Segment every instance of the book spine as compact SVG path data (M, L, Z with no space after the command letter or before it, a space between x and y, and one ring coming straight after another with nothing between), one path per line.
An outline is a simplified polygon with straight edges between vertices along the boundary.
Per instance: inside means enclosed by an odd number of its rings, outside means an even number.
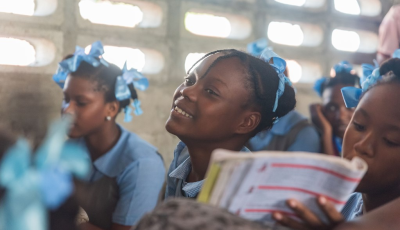
M198 202L204 203L208 203L216 181L217 181L218 176L221 169L221 165L218 163L213 163L210 167L208 172L207 174L207 178L206 178L203 186L197 199Z

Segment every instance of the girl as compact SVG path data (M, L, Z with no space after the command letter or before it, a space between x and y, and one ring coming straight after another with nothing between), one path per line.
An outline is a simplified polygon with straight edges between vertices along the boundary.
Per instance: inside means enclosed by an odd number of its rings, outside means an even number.
M64 97L63 113L73 115L75 120L69 134L71 141L79 143L85 147L93 163L93 167L88 186L82 186L77 191L81 205L88 215L90 222L83 225L81 229L100 229L125 230L129 229L147 212L153 209L157 203L158 198L164 179L165 171L163 161L155 148L131 132L118 125L115 120L119 112L124 109L129 121L130 99L134 99L136 110L138 110L137 95L132 81L141 78L130 76L135 72L123 71L113 64L109 64L102 59L102 46L100 42L93 43L89 54L85 54L82 48L78 48L74 55L69 56L60 63L60 68L54 79L61 85L66 81L63 87Z
M177 89L173 97L170 116L166 123L167 131L179 137L181 141L174 152L174 159L168 172L166 197L196 197L202 186L212 151L219 148L237 151L249 151L244 146L247 141L261 130L270 129L279 118L285 115L295 107L295 96L293 88L289 86L287 78L283 74L286 62L268 49L262 55L265 61L240 51L231 49L214 51L206 55L194 65L181 85ZM267 64L271 58L275 64Z
M384 63L380 69L375 70L373 74L364 81L363 86L361 100L359 100L361 94L360 90L352 89L342 89L347 106L358 105L344 136L343 149L344 158L350 159L356 156L360 157L366 161L368 165L368 170L358 186L355 192L350 198L343 209L341 214L335 210L334 206L323 197L318 197L318 203L329 219L329 223L324 223L320 220L302 204L294 200L289 200L288 204L298 215L304 222L301 223L280 213L274 213L275 219L287 226L297 229L331 229L339 223L345 220L349 220L362 215L400 197L400 171L398 166L400 165L400 111L399 103L396 99L400 97L400 59L394 58Z
M347 61L343 61L334 66L334 69L336 73L335 77L330 78L325 77L317 81L314 88L322 98L322 104L315 104L310 106L310 110L312 121L319 129L321 133L322 151L324 153L330 155L340 156L342 151L342 142L345 130L348 125L353 114L353 109L346 108L341 95L341 88L348 86L358 86L359 81L359 77L352 73L352 66Z

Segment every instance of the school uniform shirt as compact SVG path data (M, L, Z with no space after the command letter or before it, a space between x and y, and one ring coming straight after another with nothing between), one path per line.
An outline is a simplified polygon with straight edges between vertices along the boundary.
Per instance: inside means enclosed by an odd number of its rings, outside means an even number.
M362 216L363 212L363 202L361 193L353 193L348 200L342 210L341 213L347 222L357 217Z
M278 122L269 130L259 132L257 135L250 139L248 145L251 151L271 150L284 151L299 151L319 153L321 149L320 137L316 129L309 123L307 118L296 111L292 111L285 115L284 117L280 118ZM280 137L283 142L283 138L291 132L298 125L302 125L299 123L305 123L298 132L292 143L289 143L289 146L285 146L284 149L274 149L269 146L275 137Z
M174 152L174 158L171 164L168 172L167 183L165 198L172 197L184 197L195 198L201 190L204 180L199 181L195 182L186 182L187 177L191 171L191 164L189 152L187 146L183 142L179 142ZM245 147L241 148L241 152L250 152L250 150Z
M100 226L108 226L112 223L129 226L134 225L140 220L143 215L152 210L156 206L165 177L165 170L162 158L158 153L155 147L143 140L137 135L119 126L121 131L121 135L117 143L112 149L102 156L94 161L91 175L88 180L93 184L99 182L104 184L96 187L106 191L98 191L91 189L86 189L87 195L86 201L91 199L90 196L94 197L101 193L106 193L104 196L93 199L95 204L85 203L93 213L89 214L89 221L92 221L90 214L97 215L92 218L98 220ZM108 209L112 208L112 218L103 215L101 210L95 210L94 206L99 207L108 206ZM83 138L74 140L86 148ZM112 202L114 198L116 205L107 205L98 203Z

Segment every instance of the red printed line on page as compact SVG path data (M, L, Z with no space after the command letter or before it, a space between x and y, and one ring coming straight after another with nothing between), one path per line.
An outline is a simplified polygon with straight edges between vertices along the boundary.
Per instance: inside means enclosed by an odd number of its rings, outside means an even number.
M311 191L299 188L293 187L275 186L258 186L258 189L267 190L280 190L295 191L305 193L316 196L323 196L327 199L334 203L341 204L345 204L346 202L347 201L343 201L337 200L331 197Z
M271 167L289 168L293 168L308 169L320 171L324 172L348 181L355 182L359 183L361 179L359 178L352 178L336 172L331 170L330 170L320 167L308 165L296 164L287 164L277 163L273 163Z

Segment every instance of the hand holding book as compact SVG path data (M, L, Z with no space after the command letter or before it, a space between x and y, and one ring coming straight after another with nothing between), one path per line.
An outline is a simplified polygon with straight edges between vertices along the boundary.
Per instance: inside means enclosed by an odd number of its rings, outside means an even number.
M227 209L231 212L248 219L265 223L274 224L276 219L271 214L278 213L282 215L281 223L289 222L299 227L301 222L301 229L321 229L334 225L342 220L338 211L342 208L360 181L367 169L366 163L361 159L356 157L351 161L330 156L307 153L261 152L253 154L242 154L225 150L215 150L211 160L205 184L198 198L199 201ZM287 200L296 201L294 208L287 204ZM319 200L327 202L316 202L317 197L324 197Z

